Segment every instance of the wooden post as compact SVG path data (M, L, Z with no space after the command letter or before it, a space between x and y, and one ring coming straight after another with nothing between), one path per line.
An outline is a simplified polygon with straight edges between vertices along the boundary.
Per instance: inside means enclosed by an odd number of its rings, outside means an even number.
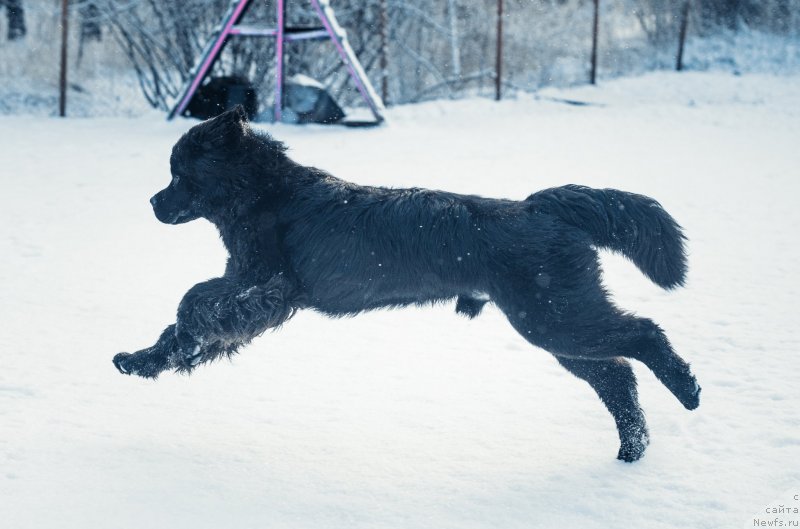
M381 94L384 105L388 107L388 26L389 22L388 11L388 0L381 0L380 5L380 19L381 23L380 48L381 87Z
M459 44L458 22L456 0L448 0L447 7L448 14L450 35L449 36L451 56L452 75L456 79L460 79L462 74Z
M68 0L62 0L61 11L61 48L60 65L59 88L59 117L65 117L66 113L67 68L67 62L68 56L67 51L68 29Z
M502 51L503 41L503 0L497 0L497 37L496 41L495 82L495 100L500 102L502 95L501 91L502 71L502 59L503 55Z
M282 121L284 77L284 59L285 29L285 21L284 0L276 0L276 63L275 90L274 113L274 120L277 124Z
M599 24L599 0L594 0L593 30L592 37L591 61L590 82L592 85L596 85L597 59L598 38Z
M682 7L681 21L680 25L679 40L679 44L676 62L676 71L682 71L683 67L683 58L685 41L688 23L688 17L690 5L690 0L686 0Z

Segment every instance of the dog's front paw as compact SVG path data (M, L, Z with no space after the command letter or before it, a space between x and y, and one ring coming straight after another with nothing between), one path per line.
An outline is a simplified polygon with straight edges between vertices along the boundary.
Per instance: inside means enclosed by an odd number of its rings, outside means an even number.
M114 356L113 363L120 373L128 375L136 375L145 378L156 378L160 373L168 368L166 358L160 355L154 354L150 351L145 352L138 352L133 354L127 353L120 353Z
M185 348L181 348L172 356L172 364L176 367L179 372L189 373L204 360L204 352L200 344L194 344Z
M131 369L128 365L128 360L133 356L129 353L122 352L114 356L112 360L113 363L120 373L125 374L131 374Z

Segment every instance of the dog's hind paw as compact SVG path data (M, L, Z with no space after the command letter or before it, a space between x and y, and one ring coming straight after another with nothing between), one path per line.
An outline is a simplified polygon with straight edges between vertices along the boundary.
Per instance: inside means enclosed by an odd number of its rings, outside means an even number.
M624 462L628 463L632 463L639 460L644 454L645 450L645 446L635 445L628 445L624 446L621 446L618 452L617 459Z
M644 431L641 435L630 438L623 441L618 452L617 459L629 463L635 462L642 458L649 443L649 435Z
M687 410L694 410L698 408L700 403L700 394L702 390L698 383L694 380L693 382L694 386L692 390L685 395L684 397L680 399L681 402Z
M666 383L667 387L687 410L694 410L698 408L700 403L700 394L702 389L698 383L695 377L689 370L687 365L684 371L679 373L680 376L675 376Z

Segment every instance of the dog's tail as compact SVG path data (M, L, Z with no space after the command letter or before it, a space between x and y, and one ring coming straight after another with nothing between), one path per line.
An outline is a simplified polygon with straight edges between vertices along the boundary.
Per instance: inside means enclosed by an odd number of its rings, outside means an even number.
M685 238L679 225L662 207L658 202L646 196L610 189L596 189L575 185L568 185L562 187L547 189L532 195L528 198L535 210L553 215L589 234L595 245L620 253L632 261L645 275L662 288L671 289L684 284L687 270L686 254L684 244Z

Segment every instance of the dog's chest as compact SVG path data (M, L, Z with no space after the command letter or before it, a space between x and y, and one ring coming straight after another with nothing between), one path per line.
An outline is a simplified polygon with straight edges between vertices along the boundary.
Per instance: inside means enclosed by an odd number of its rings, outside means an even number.
M281 241L282 237L281 228L275 221L272 215L253 223L240 223L220 230L223 241L229 253L228 268L230 273L242 276L254 276L254 280L265 279L273 274L285 272L288 268L286 257Z

